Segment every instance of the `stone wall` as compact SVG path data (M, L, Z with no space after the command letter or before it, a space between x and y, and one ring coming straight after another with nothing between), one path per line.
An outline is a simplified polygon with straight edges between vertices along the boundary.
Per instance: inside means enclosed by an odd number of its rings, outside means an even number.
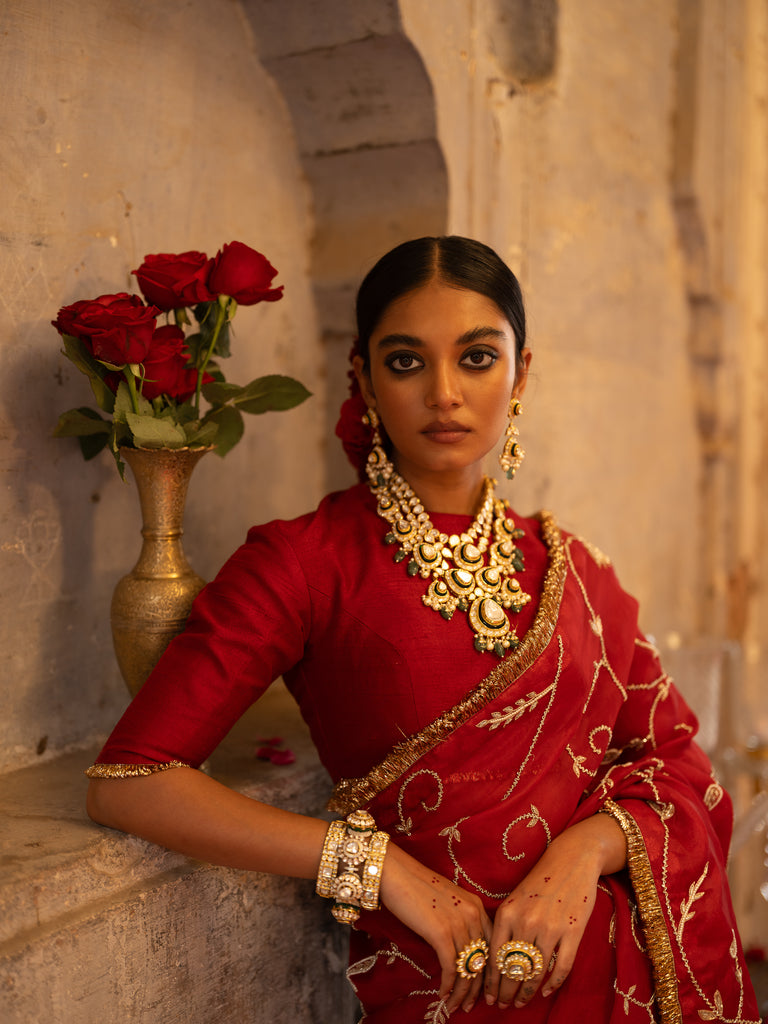
M111 590L138 557L140 536L135 486L121 483L108 454L84 464L75 441L50 437L60 411L92 402L88 381L59 354L59 338L49 323L61 305L108 292L136 289L129 272L149 253L199 249L213 255L224 242L239 239L265 253L279 272L276 282L286 285L283 301L239 309L234 324L233 355L226 368L228 379L244 383L262 373L286 373L300 378L315 395L303 407L287 413L249 418L243 442L223 460L209 455L195 472L187 506L185 548L194 569L209 579L254 522L313 508L324 489L323 440L315 425L324 415L324 387L309 273L312 209L284 100L257 59L249 23L237 3L200 1L162 3L21 0L5 5L2 20L3 93L2 236L0 247L0 349L5 370L0 381L3 486L0 492L0 674L4 710L0 724L0 768L19 766L107 732L128 700L112 655L108 616Z

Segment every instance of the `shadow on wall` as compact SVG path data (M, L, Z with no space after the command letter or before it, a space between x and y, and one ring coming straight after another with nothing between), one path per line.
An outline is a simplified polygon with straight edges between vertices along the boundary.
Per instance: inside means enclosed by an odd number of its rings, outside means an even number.
M264 64L284 96L294 124L301 160L313 195L315 219L311 271L326 356L328 399L327 436L332 437L340 404L346 396L349 347L354 333L354 295L363 275L381 254L407 238L446 232L448 211L448 180L444 157L438 140L433 88L422 58L405 33L398 2L346 0L322 7L307 0L291 5L292 17L286 17L284 6L267 0L242 0ZM329 449L328 489L348 485L352 478L339 445Z
M6 444L6 515L13 531L2 538L2 623L0 633L6 679L14 681L6 698L0 770L12 768L74 743L81 744L89 714L120 714L122 690L113 684L117 674L112 651L108 612L114 578L110 563L113 554L119 558L126 531L122 526L121 508L126 508L125 494L110 487L116 507L103 508L100 496L116 471L104 458L84 463L76 441L51 437L70 375L78 372L57 359L57 337L52 327L44 361L28 342L30 325L20 325L7 350L14 353L11 380L24 382L24 387L8 387L3 398L7 422L24 426ZM35 394L34 412L30 413L29 393Z

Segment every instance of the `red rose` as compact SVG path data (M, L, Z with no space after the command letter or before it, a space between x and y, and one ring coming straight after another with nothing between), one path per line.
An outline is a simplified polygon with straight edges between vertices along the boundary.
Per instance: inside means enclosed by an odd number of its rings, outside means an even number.
M235 241L224 245L212 261L213 265L208 280L208 285L213 292L233 297L239 305L252 305L262 301L276 301L282 297L283 285L273 289L269 287L277 272L263 255L241 242Z
M358 389L357 393L345 400L341 407L338 421L335 430L336 435L341 439L343 448L348 459L357 472L359 480L364 481L368 478L365 471L368 455L371 451L373 434L371 427L364 423L363 416L367 410L367 405Z
M179 254L163 254L147 255L140 267L132 272L136 277L140 288L147 301L166 311L205 302L213 301L216 297L208 288L206 282L213 262L202 252L190 251Z
M95 359L118 366L143 362L149 350L159 310L153 306L146 306L139 297L121 293L100 296L93 300L82 300L60 309L53 326L62 334L67 334L80 339Z
M180 327L173 325L166 325L155 330L149 352L143 363L145 377L142 388L142 393L149 401L163 394L179 402L183 402L194 394L197 382L197 369L187 367L190 357L185 345L185 335ZM214 379L207 372L203 377L206 383Z

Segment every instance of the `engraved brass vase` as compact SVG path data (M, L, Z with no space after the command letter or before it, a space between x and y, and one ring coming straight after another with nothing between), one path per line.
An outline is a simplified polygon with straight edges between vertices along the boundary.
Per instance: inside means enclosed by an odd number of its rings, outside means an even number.
M114 648L121 673L132 696L136 695L171 639L183 629L194 598L206 582L191 569L182 547L184 507L190 478L196 464L211 448L159 449L121 448L121 456L130 467L137 484L141 509L143 546L134 569L120 580L114 591L111 608L111 622Z

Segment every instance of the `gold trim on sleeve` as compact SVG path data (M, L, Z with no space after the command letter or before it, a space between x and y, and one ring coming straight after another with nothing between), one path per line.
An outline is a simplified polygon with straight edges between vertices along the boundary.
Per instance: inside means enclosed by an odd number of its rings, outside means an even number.
M650 862L641 831L632 816L620 805L608 798L600 811L611 815L622 829L627 841L628 868L640 915L647 944L647 952L652 965L655 991L660 1017L660 1024L684 1024L678 994L673 951Z
M512 651L458 704L444 713L424 728L395 746L386 757L365 776L354 779L342 779L337 784L328 803L329 810L343 814L364 806L418 760L444 740L500 694L533 664L551 640L557 620L567 571L561 532L552 513L543 510L538 515L542 525L542 538L548 550L549 564L544 579L541 598L534 622L523 638L519 646Z
M85 770L85 775L90 778L125 778L149 776L172 768L185 767L189 769L190 765L176 760L165 763L141 764L102 764L96 763Z

